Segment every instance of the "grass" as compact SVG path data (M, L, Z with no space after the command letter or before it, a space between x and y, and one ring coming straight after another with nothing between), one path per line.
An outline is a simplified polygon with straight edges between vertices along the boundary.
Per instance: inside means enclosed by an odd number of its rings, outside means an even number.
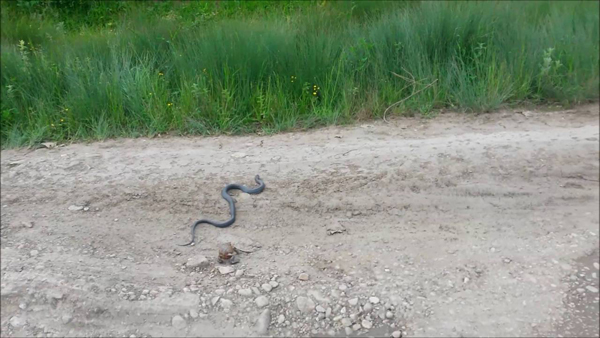
M34 14L2 4L1 61L1 139L3 148L29 145L45 141L93 140L123 136L149 136L161 133L196 134L272 132L381 117L388 106L415 93L387 114L428 114L442 106L467 111L487 111L523 101L538 103L557 101L567 105L599 98L599 2L348 2L248 2L226 1L217 6L212 2L124 3L106 10L95 20L50 11Z

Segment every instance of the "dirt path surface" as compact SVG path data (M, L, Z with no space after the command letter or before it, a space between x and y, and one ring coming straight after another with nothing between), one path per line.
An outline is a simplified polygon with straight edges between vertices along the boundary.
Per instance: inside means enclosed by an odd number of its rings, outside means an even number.
M104 336L127 337L190 336L348 336L598 336L599 212L599 112L596 104L558 112L505 112L476 116L445 114L431 120L408 119L271 136L118 140L87 145L79 144L51 149L2 151L1 166L2 336ZM205 224L197 230L198 244L192 248L176 246L190 240L190 225L199 218L226 220L228 208L219 191L232 181L253 187L255 174L260 174L268 187L260 195L233 193L238 211L236 224L223 230ZM240 263L232 265L217 263L217 244L226 240L251 253L240 253Z

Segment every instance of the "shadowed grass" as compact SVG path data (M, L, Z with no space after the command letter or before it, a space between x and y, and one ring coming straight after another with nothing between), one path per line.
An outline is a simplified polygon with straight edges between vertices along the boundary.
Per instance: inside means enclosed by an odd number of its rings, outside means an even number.
M330 124L347 123L359 118L379 118L388 106L412 94L418 93L393 109L392 113L411 111L428 115L433 109L449 106L468 111L488 111L504 105L522 101L575 103L598 98L599 23L597 2L427 2L420 3L382 2L311 2L271 7L250 2L244 18L225 7L226 15L219 17L202 1L163 8L139 3L102 26L82 26L76 29L67 29L49 17L37 22L27 16L2 14L1 55L1 138L3 147L19 146L47 140L82 140L124 136L151 135L168 132L184 134L241 133L259 131L272 132ZM435 84L419 92L435 80Z

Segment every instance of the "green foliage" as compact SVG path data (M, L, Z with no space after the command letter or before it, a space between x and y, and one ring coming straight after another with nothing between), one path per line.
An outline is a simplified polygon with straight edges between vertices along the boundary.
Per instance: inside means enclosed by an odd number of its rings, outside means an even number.
M519 101L560 101L567 104L598 98L599 68L599 27L598 2L434 2L242 1L24 1L2 3L0 95L1 137L3 146L15 146L47 140L98 139L125 135L132 136L174 132L182 134L240 133L258 131L271 132L379 117L390 104L411 96L389 113L418 113L428 117L435 108L448 106L470 111L486 111Z

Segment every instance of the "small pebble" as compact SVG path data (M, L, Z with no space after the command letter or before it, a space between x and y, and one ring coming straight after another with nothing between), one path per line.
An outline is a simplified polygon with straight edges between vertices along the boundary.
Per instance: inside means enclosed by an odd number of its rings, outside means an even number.
M263 296L260 296L255 299L255 301L256 305L260 308L262 308L268 305L269 304L269 300L267 297Z
M285 316L282 314L279 315L277 320L278 324L280 324L284 323L285 319Z
M586 289L591 292L594 293L598 293L599 290L596 288L592 286L586 286Z
M219 272L223 275L231 273L234 271L234 268L230 266L222 266L218 268Z
M299 280L305 281L309 280L309 275L306 273L301 273L298 278L299 278Z
M361 328L361 324L357 323L353 325L352 328L355 331L359 331Z
M235 277L239 277L238 278L242 276L243 275L245 270L244 269L240 269L235 272Z
M317 307L316 305L316 310L321 313L325 313L326 311L327 310L320 305L318 305Z
M220 305L225 309L229 309L233 304L234 303L230 300L226 299L221 299L220 301Z
M61 320L63 324L67 324L71 322L73 317L72 316L71 314L66 314L61 317Z
M346 335L351 335L353 333L353 329L350 327L345 327L345 331Z
M402 336L402 335L401 331L396 331L392 332L392 337L395 338L401 338Z
M25 303L21 303L20 302L19 307L21 310L25 310L27 308L27 304Z
M366 312L370 312L372 310L372 306L371 303L366 303L363 307L363 311Z
M39 251L37 250L31 250L30 252L30 256L34 257L38 255L39 253Z
M198 318L199 314L198 313L195 309L190 309L189 313L190 317L196 319L194 318Z
M596 262L594 262L593 265L597 270L600 270L600 264Z
M277 288L279 284L277 281L272 280L272 281L269 282L269 284L270 284L272 288Z
M186 326L186 322L185 321L181 316L177 315L172 318L172 326L180 329L185 327Z
M352 325L352 322L350 318L342 318L341 322L344 327L348 327Z
M366 320L362 320L361 324L363 328L368 329L372 328L373 325L371 321L364 319Z
M356 306L358 303L358 298L354 298L349 300L348 299L348 303L352 306Z
M370 303L374 304L378 304L380 301L380 299L376 297L370 297L369 299Z
M245 297L252 297L253 295L253 293L251 289L240 289L239 291L238 289L238 294L239 294Z
M263 290L267 291L265 292L270 292L272 290L272 286L268 283L264 283L266 284L262 284L262 286L261 286Z
M391 319L395 316L394 315L391 311L387 311L385 315L385 316L387 319Z
M341 284L338 288L340 289L338 290L345 291L347 290L347 286L345 284Z

